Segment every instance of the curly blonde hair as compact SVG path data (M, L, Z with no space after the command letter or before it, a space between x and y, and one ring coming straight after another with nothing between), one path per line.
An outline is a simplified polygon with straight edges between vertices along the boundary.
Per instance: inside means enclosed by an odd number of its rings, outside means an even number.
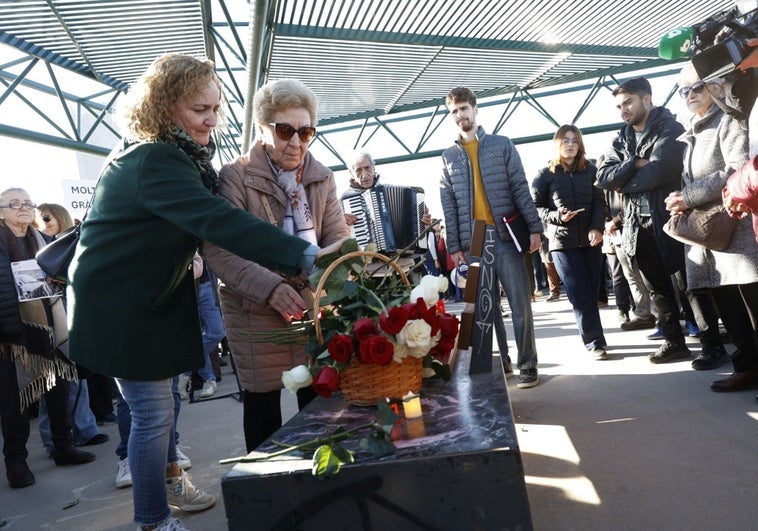
M177 104L212 81L218 86L219 91L223 94L220 80L215 72L214 62L180 54L164 54L156 59L132 86L122 101L117 118L122 125L126 138L139 141L154 141L172 136L170 131L174 125L174 113Z

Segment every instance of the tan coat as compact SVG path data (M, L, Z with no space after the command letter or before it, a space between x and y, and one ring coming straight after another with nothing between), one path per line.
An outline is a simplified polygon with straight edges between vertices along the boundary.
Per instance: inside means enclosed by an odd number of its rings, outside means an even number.
M204 243L203 253L209 267L224 283L220 290L221 307L230 347L233 354L241 387L250 392L268 392L282 388L281 373L306 360L301 346L278 345L271 343L252 343L250 332L259 332L282 328L287 324L278 312L269 307L266 302L273 290L283 280L279 274L255 263L241 259L209 243ZM261 145L257 143L248 154L221 168L219 193L235 205L265 220L269 218L261 198L265 195L280 228L285 212L285 195L273 176ZM350 234L337 196L334 174L307 153L302 177L319 244L322 247Z

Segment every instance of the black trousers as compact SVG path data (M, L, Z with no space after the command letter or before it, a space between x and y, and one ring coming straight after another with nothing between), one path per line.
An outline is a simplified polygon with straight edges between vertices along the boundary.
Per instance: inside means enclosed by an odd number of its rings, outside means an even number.
M711 289L712 296L726 330L738 350L732 360L735 372L745 372L751 370L758 370L758 283L723 286Z
M683 272L678 272L674 275L676 284L681 291L686 293L686 298L681 301L688 302L688 305L683 304L683 308L687 319L692 321L697 325L701 332L700 342L704 346L720 346L724 344L720 334L719 327L719 315L712 297L710 289L691 291L687 289L686 276Z
M3 437L3 452L6 463L21 462L25 461L28 455L26 447L30 432L30 423L27 411L21 411L18 384L15 365L12 361L0 359L0 421ZM72 420L68 410L67 403L69 391L69 381L58 379L56 385L50 390L44 393L43 398L46 402L50 421L52 439L56 449L62 449L73 446Z
M635 259L642 275L643 281L650 292L651 300L656 312L665 339L674 343L684 343L684 338L679 320L679 309L674 292L674 287L655 240L653 233L652 221L648 218L639 229L637 242Z
M254 393L244 390L243 409L243 427L247 452L251 452L276 431L282 425L281 408L281 389L263 393ZM297 391L298 408L302 409L315 398L316 394L311 386L301 389Z
M97 420L101 420L108 414L114 414L113 400L116 396L115 391L115 382L113 378L97 373L92 373L87 376L89 395L89 402L90 408Z
M634 305L633 300L629 286L620 263L615 254L607 254L606 258L610 267L616 304L618 310L625 313L629 313Z

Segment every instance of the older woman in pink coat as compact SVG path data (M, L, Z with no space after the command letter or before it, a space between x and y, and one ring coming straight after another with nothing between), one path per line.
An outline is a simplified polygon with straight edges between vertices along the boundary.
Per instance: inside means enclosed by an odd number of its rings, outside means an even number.
M220 170L219 193L235 205L316 245L326 245L350 235L337 195L334 174L308 152L308 144L315 134L317 99L309 88L295 79L283 79L267 83L255 94L254 103L257 139L250 152ZM221 305L228 338L241 386L244 392L243 425L247 450L251 451L281 426L280 393L282 386L282 372L304 362L306 358L302 346L252 342L251 332L269 331L287 326L291 318L301 317L301 312L292 312L292 307L306 309L313 297L304 278L288 277L250 261L243 260L213 245L205 244L204 253L208 265L223 282L220 292ZM310 387L298 390L298 403L301 408L314 397Z

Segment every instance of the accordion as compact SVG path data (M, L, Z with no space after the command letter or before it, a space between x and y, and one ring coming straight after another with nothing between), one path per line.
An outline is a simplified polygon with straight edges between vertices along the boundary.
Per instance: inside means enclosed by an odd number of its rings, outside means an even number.
M419 251L425 248L426 242L416 241L425 229L421 220L425 212L424 192L423 188L398 186L378 185L361 192L349 192L342 196L342 205L344 212L356 215L357 221L352 227L352 235L362 247L370 243L376 244L377 251L388 254L410 247L409 252Z

